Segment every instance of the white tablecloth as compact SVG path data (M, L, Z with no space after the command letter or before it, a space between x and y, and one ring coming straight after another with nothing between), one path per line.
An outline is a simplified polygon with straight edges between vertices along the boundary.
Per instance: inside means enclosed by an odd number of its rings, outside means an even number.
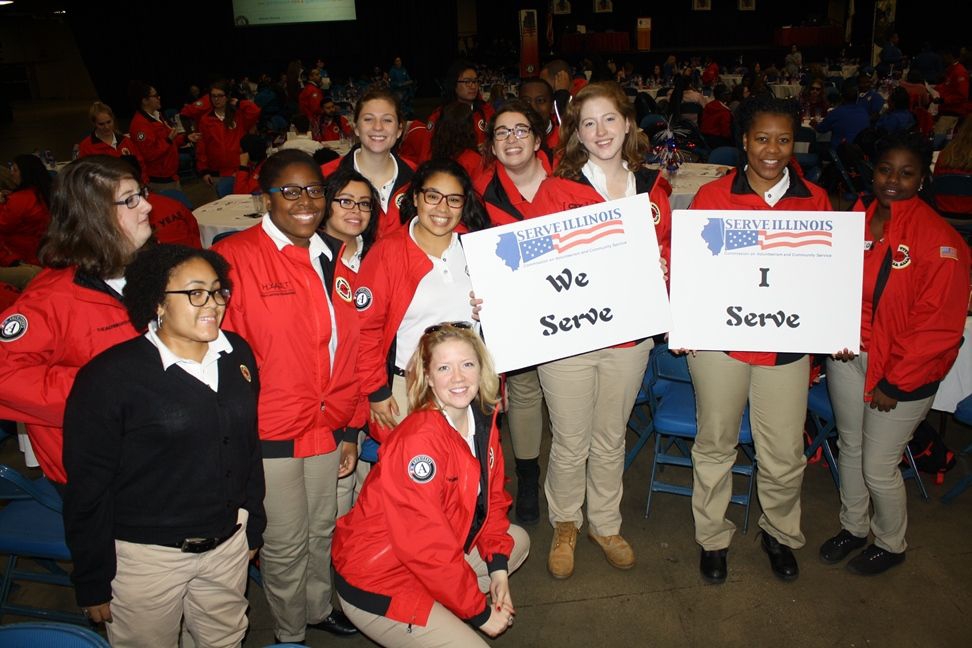
M740 83L743 75L727 74L721 74L719 78L721 83L725 84L730 89Z
M251 195L232 194L198 207L193 213L198 223L203 247L208 248L212 245L213 239L219 233L246 229L260 222L262 215L262 206L258 212Z
M768 84L776 97L785 99L788 98L798 98L802 89L802 86L798 84Z
M968 317L966 323L964 335L965 339L957 358L951 369L942 381L932 405L932 409L947 412L954 412L958 403L972 393L972 317Z
M683 163L673 177L665 172L666 177L672 185L674 191L670 197L671 209L687 209L701 186L718 178L728 173L731 167L723 165L700 163Z

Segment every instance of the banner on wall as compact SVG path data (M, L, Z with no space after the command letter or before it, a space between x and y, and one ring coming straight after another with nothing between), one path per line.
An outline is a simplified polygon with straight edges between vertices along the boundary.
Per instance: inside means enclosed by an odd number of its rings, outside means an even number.
M520 74L521 78L537 76L539 72L539 54L538 33L537 14L536 10L519 10L520 53Z

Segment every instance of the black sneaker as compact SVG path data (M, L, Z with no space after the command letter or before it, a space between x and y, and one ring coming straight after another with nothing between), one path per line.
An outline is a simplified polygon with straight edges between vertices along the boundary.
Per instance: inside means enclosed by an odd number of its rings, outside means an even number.
M861 575L877 575L905 561L905 553L893 553L871 544L857 556L848 562L847 569L852 572Z
M868 539L855 536L846 530L842 529L839 533L822 544L819 551L820 559L827 564L835 564L840 562L846 558L851 552L866 545Z

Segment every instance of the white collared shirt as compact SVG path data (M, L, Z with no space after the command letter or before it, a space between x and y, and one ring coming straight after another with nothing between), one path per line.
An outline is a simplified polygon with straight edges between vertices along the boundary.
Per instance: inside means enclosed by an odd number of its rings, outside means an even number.
M396 367L407 370L408 362L428 326L444 322L470 320L472 311L468 301L472 286L468 273L463 249L459 241L459 236L454 232L449 246L443 253L441 258L433 255L427 255L433 267L420 281L399 326L396 338ZM414 230L417 220L416 216L409 225L409 234L414 241Z
M783 175L779 182L764 193L763 197L765 201L770 207L774 207L783 197L790 186L789 171L787 167L784 167ZM748 170L749 165L745 165L744 170Z
M328 306L331 325L331 336L328 347L329 351L330 367L333 371L334 358L337 348L337 324L334 310L331 300L330 289L327 285L319 259L322 254L326 256L328 260L333 260L331 251L317 233L310 238L308 252L311 266L320 279ZM273 222L268 212L263 218L261 225L264 231L274 243L279 251L293 243Z
M599 166L589 159L587 163L582 167L581 171L585 177L589 180L595 189L606 201L613 200L609 195L607 187L607 179L605 174ZM637 192L634 174L628 171L627 177L627 182L624 197L634 196ZM626 162L622 161L623 169L628 170L628 166Z
M359 234L355 239L357 247L351 258L346 260L342 256L341 262L347 267L356 273L359 271L362 258L363 244L363 237Z
M218 360L221 354L231 352L233 347L222 331L219 331L216 340L209 342L207 351L201 362L177 356L173 351L169 349L157 334L158 327L155 321L150 321L144 337L158 349L163 368L166 372L172 365L177 365L191 376L210 387L214 392L218 391L219 380L218 369Z
M107 284L120 295L122 295L124 288L126 284L126 280L124 276L121 277L108 279L103 280Z
M399 169L397 161L394 156L390 156L395 167L395 171L390 180L380 187L375 187L382 205L382 212L388 213L388 206L393 193L394 186L399 173ZM358 165L357 157L361 150L357 149L354 154L353 159L353 165L355 170L361 173L361 170Z
M441 410L446 419L449 423L463 438L470 450L473 457L477 457L475 438L475 418L472 409L472 402L467 407L466 413L467 431L465 435L458 431L458 427L448 414L445 409ZM477 497L481 492L481 481L477 479Z

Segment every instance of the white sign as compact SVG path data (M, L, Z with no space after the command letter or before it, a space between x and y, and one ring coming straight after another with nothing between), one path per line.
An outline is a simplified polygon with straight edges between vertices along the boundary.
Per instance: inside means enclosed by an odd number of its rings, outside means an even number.
M673 215L671 285L672 330L670 334L670 347L707 350L819 353L831 354L845 348L859 353L864 237L864 213L852 212L674 210Z
M461 236L475 294L484 301L480 315L484 336L499 372L526 367L654 335L670 329L670 315L652 216L653 212L647 193L589 206Z

